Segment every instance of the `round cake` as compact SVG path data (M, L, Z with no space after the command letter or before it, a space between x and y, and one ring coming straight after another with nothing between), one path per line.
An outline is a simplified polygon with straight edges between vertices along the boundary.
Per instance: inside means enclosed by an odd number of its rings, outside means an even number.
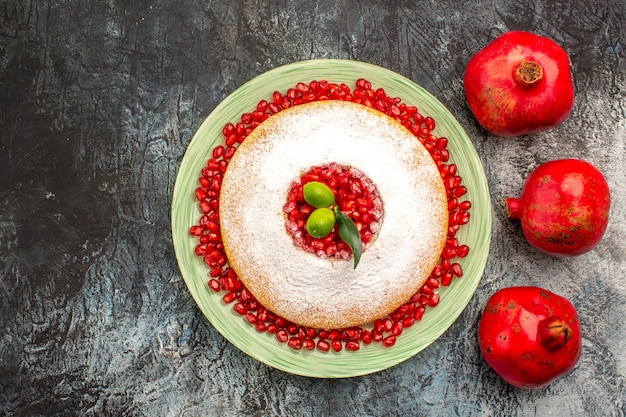
M265 308L294 323L314 328L337 329L367 324L394 311L420 289L438 261L447 236L448 218L446 191L440 174L430 155L417 138L396 120L374 109L350 102L327 100L294 106L271 116L252 131L234 154L223 177L219 205L221 235L229 264L247 288ZM298 247L286 229L284 207L287 194L293 182L313 166L335 164L354 168L365 175L375 185L382 204L382 219L376 238L366 247L356 269L351 260L321 257Z

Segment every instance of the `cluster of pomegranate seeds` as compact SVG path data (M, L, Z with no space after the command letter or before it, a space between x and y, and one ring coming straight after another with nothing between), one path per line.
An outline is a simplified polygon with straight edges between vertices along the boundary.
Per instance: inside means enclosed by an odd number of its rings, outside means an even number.
M382 203L375 186L363 173L353 168L332 163L327 165L313 167L293 182L283 209L286 215L285 227L294 240L295 244L308 252L312 252L323 258L330 257L348 260L351 255L351 248L340 238L337 226L326 236L322 238L314 238L307 232L306 223L309 216L316 208L306 202L303 195L303 186L312 181L321 182L331 189L335 197L335 203L340 211L352 219L360 235L365 250L379 230L382 216Z
M226 124L223 129L224 144L214 147L211 157L203 168L195 194L202 214L198 223L190 228L189 233L198 238L195 254L202 257L210 271L209 288L216 292L223 293L222 299L259 331L275 335L276 340L297 350L302 349L326 351L358 351L361 346L376 342L388 347L393 345L404 330L420 320L427 309L437 306L440 300L438 289L451 284L454 278L460 278L463 273L460 263L456 260L468 256L470 248L456 238L457 231L470 220L471 201L463 199L467 192L455 164L449 162L448 140L444 137L438 137L432 133L436 123L433 118L421 115L416 107L405 104L398 98L389 97L382 88L373 89L369 80L358 79L354 89L343 83L331 83L324 80L307 83L301 82L284 93L274 92L271 100L261 100L252 112L242 114L239 122ZM409 129L430 153L441 174L447 193L449 216L447 239L439 261L420 290L405 303L388 316L377 320L369 326L340 329L315 329L297 325L265 309L244 286L233 269L229 268L220 233L219 218L219 196L223 175L238 146L253 129L273 114L292 106L319 100L343 100L355 102L378 110L392 117ZM376 218L369 223L363 221L361 228L375 234L375 225L380 218L375 216L375 211L368 208L362 212ZM347 197L342 202L342 210L349 210L350 200L356 204L357 197ZM316 170L332 169L327 167L317 167L308 172L316 175ZM370 192L371 201L376 207L376 195ZM327 250L329 245L324 245L322 250Z

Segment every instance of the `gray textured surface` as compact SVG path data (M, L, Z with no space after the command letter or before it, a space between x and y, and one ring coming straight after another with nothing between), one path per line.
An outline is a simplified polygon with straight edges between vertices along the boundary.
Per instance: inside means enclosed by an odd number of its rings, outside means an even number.
M626 412L626 191L626 4L623 0L530 2L506 1L248 1L238 2L181 0L173 2L2 1L0 12L0 415L219 415L378 416L382 415L511 416L624 416ZM198 311L182 280L174 257L169 226L169 208L176 172L187 144L204 118L222 99L245 81L278 65L311 58L349 58L377 64L407 76L433 93L453 112L472 139L486 169L494 206L493 241L484 277L466 310L450 330L418 356L380 373L352 379L320 380L291 376L258 363L225 341ZM510 29L530 30L556 39L571 55L577 93L573 114L560 128L529 137L499 139L486 134L472 117L463 97L462 78L468 57L499 34ZM582 357L574 372L543 389L522 392L505 384L490 370L477 351L476 328L484 303L496 289L515 284L541 285L571 299L580 312L584 336ZM613 191L611 219L605 238L594 251L574 259L558 260L537 253L524 242L519 225L506 219L500 204L504 197L517 194L526 175L542 161L573 156L589 160L603 171Z

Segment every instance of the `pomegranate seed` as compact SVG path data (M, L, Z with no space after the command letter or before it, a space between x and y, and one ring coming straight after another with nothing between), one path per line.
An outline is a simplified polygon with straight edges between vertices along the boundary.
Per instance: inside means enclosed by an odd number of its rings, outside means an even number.
M368 81L364 79L358 79L356 82L356 87L359 89L370 89L371 87L371 83Z
M462 245L457 248L457 256L461 258L463 258L467 256L469 252L470 247L466 245Z
M372 341L372 335L370 331L368 330L363 330L361 334L361 339L364 344L370 344Z
M395 322L392 327L391 332L393 335L398 336L402 333L403 329L402 322Z
M437 146L436 144L437 150L441 151L445 149L447 149L446 148L448 144L448 139L444 137L442 137L437 140Z
M209 170L213 172L218 170L218 162L214 159L209 159L208 163L207 161L207 166Z
M224 137L227 137L233 134L235 130L235 126L231 123L229 121L224 127L222 133Z
M330 350L331 346L329 342L323 339L319 339L317 343L317 349L319 349L321 351L327 352Z
M269 111L273 114L277 113L281 110L280 106L275 103L269 103L268 106Z
M222 276L222 280L221 284L223 288L227 291L236 292L238 289L239 285L239 281L235 278L227 275L228 276ZM237 294L237 299L239 296L239 294Z
M212 209L210 204L206 201L202 201L199 203L199 207L202 213L206 214L210 212Z
M288 342L288 345L293 349L297 350L301 349L303 345L303 341L299 338L297 337L291 337Z
M406 317L402 320L402 324L403 328L407 328L413 325L415 321L415 318L411 316L410 317Z
M203 228L199 226L192 226L189 231L190 234L194 236L201 236L203 233Z
M298 327L297 335L303 340L306 338L306 331L304 327Z
M340 331L335 329L336 330L332 330L327 337L332 341L335 340L340 340L342 337L342 335Z
M234 134L232 134L226 138L225 143L226 146L231 147L237 143L239 142L239 137L238 135L233 133Z
M216 279L212 279L208 281L208 285L213 291L218 292L222 289L221 288L218 281Z
M408 302L409 303L406 303L400 307L400 312L402 313L402 317L406 316L410 316L412 315L414 310L414 306L412 303Z
M384 327L383 320L381 319L376 319L374 323L374 327L373 330L374 331L378 333L383 333L384 331Z
M457 253L456 248L444 247L443 251L441 256L445 259L451 259L455 257L456 257Z
M436 306L439 302L440 300L440 296L438 293L434 293L429 299L428 301L428 305L432 307Z
M256 324L258 321L257 316L254 314L249 312L245 314L245 318L252 324Z
M403 312L400 308L395 311L391 313L389 317L395 322L400 320L404 317L404 313Z
M237 303L233 306L233 310L239 314L242 315L246 314L248 310L246 306L242 303Z
M195 195L197 200L201 201L206 199L207 197L206 190L200 187L198 187L195 191Z
M418 306L417 308L416 306L415 312L413 318L414 316L415 321L418 321L422 318L425 311L425 308L422 306Z
M371 333L372 339L372 341L379 342L383 339L383 334L375 329L373 329Z
M208 176L203 176L198 179L201 188L205 189L210 187L210 181Z
M256 124L264 121L268 116L265 112L260 110L256 110L252 113L253 119L254 119L253 124Z
M468 211L471 207L471 203L469 200L465 200L459 204L459 210L466 211Z
M393 321L389 318L385 318L383 321L383 329L388 332L392 330L393 326Z
M238 294L234 291L233 291L226 294L222 297L223 301L227 304L229 304L235 300L237 299Z
M254 301L254 298L250 292L247 288L242 289L239 296L239 300L242 302L249 302Z
M219 233L209 233L205 235L208 237L209 242L221 242L221 237Z
M253 122L253 115L250 113L245 113L241 115L241 121L243 125L247 125Z
M386 347L390 347L396 344L396 337L395 335L391 335L382 339L381 343Z
M291 88L289 90L288 88L287 94L286 94L289 99L292 100L296 98L299 94L298 90Z
M241 136L245 134L245 126L243 122L238 122L235 126L235 134L239 136Z
M339 340L332 340L331 343L332 349L336 352L338 352L342 350L343 346L341 341Z
M268 317L267 311L263 308L260 308L258 312L257 311L257 315L259 322L263 322L267 321Z
M298 332L298 327L294 324L290 324L287 326L287 330L290 335L296 335Z
M440 284L439 280L435 279L437 278L430 277L429 278L426 282L426 285L432 288L438 288Z
M444 271L448 271L450 268L450 260L446 259L442 259L441 264L440 264L442 268Z
M288 333L286 330L282 329L280 330L278 330L275 335L277 339L279 342L284 343L288 341L289 337Z
M220 145L218 146L216 146L213 150L212 155L214 159L218 159L222 157L224 155L225 151L225 150L224 146Z
M352 341L348 341L345 346L346 348L346 350L352 351L356 351L360 349L360 345L358 342Z
M431 274L431 276L435 278L435 279L441 277L441 276L443 273L443 269L441 265L439 264L435 266Z
M233 145L227 147L224 155L224 159L226 160L230 160L236 151L236 149Z
M266 320L269 322L272 322L276 324L278 318L275 314L271 312L266 310L267 318Z
M348 329L345 329L343 333L344 339L352 341L357 341L360 339L361 335L361 329L359 328L352 328Z

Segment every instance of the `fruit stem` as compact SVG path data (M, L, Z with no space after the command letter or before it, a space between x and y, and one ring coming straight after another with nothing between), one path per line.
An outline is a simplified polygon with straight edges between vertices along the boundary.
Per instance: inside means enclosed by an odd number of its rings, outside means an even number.
M543 77L543 68L538 62L525 60L520 63L516 68L515 77L516 81L521 85L525 87L531 87L539 83Z
M540 341L549 351L555 351L563 347L572 336L572 330L561 317L549 317L540 321L538 325L539 327L539 335Z
M521 206L519 198L505 198L504 203L504 209L506 214L508 218L515 219L520 218L521 214Z

